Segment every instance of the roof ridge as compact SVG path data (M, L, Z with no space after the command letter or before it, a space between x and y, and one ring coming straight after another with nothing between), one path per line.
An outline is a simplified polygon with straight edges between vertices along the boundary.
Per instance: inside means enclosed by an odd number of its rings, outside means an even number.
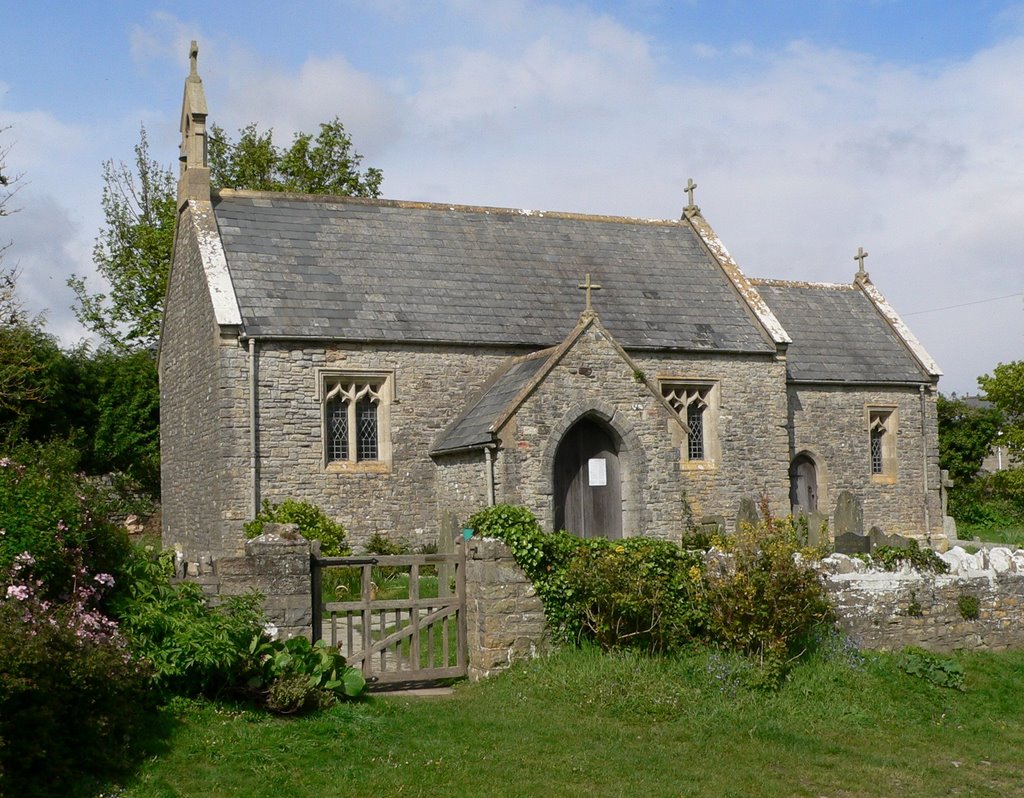
M809 288L820 289L832 289L855 290L856 285L848 283L836 283L820 281L801 281L770 278L748 278L752 284L773 287Z
M212 192L215 200L232 198L247 199L284 199L290 201L349 204L398 208L530 217L537 217L584 221L638 224L657 226L681 226L683 221L676 219L656 219L626 216L578 213L561 211L522 209L492 206L359 197L340 195L315 194L223 188Z

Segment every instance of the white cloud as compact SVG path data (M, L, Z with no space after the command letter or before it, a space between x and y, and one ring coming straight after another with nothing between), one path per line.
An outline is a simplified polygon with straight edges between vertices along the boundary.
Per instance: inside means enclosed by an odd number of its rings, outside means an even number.
M339 115L369 165L384 167L386 195L394 197L648 216L678 216L688 175L699 182L697 201L746 271L752 275L833 281L851 279L857 245L871 251L867 269L897 308L906 313L1000 296L1021 289L1020 252L1024 251L1024 96L1017 85L1024 70L1024 44L1018 24L1002 41L968 59L910 67L801 40L770 52L742 42L712 48L694 30L693 41L671 41L671 47L701 59L700 73L687 73L666 58L666 41L653 42L606 14L529 0L455 1L429 7L392 0L381 13L408 26L443 12L444 44L427 29L392 64L387 76L360 69L341 51L286 64L276 61L268 38L261 53L223 35L201 39L200 63L213 119L231 131L253 120L275 129L282 145L292 133ZM977 373L1021 353L1021 304L1012 300L908 317L919 336L949 374L944 389L970 390ZM187 41L197 29L163 14L132 34L136 57L185 74ZM167 128L176 131L178 107L166 109ZM706 76L715 58L728 67L720 76Z

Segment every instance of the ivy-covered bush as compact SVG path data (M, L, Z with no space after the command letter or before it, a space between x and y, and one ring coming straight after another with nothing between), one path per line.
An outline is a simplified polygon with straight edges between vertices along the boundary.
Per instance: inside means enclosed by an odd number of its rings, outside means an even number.
M763 668L759 671L764 686L776 685L790 662L812 645L819 627L832 621L832 611L816 572L799 556L801 535L791 520L777 521L767 517L755 527L745 527L734 537L715 541L728 549L708 568L705 552L686 550L673 543L638 537L617 541L581 539L563 532L544 533L529 509L500 505L477 513L467 522L477 535L500 538L509 546L518 563L534 583L555 637L567 642L594 641L604 649L637 648L652 652L672 652L697 640L749 656Z
M132 740L140 733L152 704L147 663L133 656L116 623L101 609L102 599L114 582L112 574L90 572L74 554L69 554L67 565L71 588L65 592L48 589L33 555L23 551L0 575L0 795L36 796L64 794L71 785L127 767L132 755Z
M318 540L321 544L321 553L326 556L343 556L349 554L350 550L346 543L346 531L342 525L332 520L317 506L308 502L298 501L290 498L276 504L264 499L260 511L254 519L243 526L248 539L262 535L264 523L293 523L297 525L299 533L308 540Z

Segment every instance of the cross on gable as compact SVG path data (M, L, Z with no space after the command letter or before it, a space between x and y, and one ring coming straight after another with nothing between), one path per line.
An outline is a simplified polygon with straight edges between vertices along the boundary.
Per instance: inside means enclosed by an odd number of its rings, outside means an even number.
M864 268L864 259L870 254L863 250L863 247L858 247L858 251L854 258L854 260L858 262L858 266L857 277L866 277L866 272Z
M595 290L601 290L602 286L591 282L591 273L586 273L584 283L578 285L578 289L586 291L586 312L592 312L592 297L591 292Z
M685 191L688 195L688 203L687 208L695 208L694 199L694 191L699 186L689 177Z
M197 74L197 69L198 45L196 40L191 40L189 55L190 59L190 71L192 75Z

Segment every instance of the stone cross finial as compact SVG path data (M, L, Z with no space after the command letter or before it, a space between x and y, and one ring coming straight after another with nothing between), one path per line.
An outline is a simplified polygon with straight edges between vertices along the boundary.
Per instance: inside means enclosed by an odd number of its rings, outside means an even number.
M595 290L601 290L602 286L598 284L592 283L590 273L586 273L584 283L578 285L578 289L586 291L586 305L585 312L593 312L591 292Z
M854 260L858 262L858 270L855 276L859 279L867 278L867 274L864 268L864 259L870 254L863 250L863 247L858 247L858 251L854 258Z
M688 178L686 189L685 189L688 195L688 203L687 208L695 208L694 199L694 191L699 186L690 178Z
M190 75L197 75L197 60L199 51L197 41L195 40L191 40L189 55L190 59Z

